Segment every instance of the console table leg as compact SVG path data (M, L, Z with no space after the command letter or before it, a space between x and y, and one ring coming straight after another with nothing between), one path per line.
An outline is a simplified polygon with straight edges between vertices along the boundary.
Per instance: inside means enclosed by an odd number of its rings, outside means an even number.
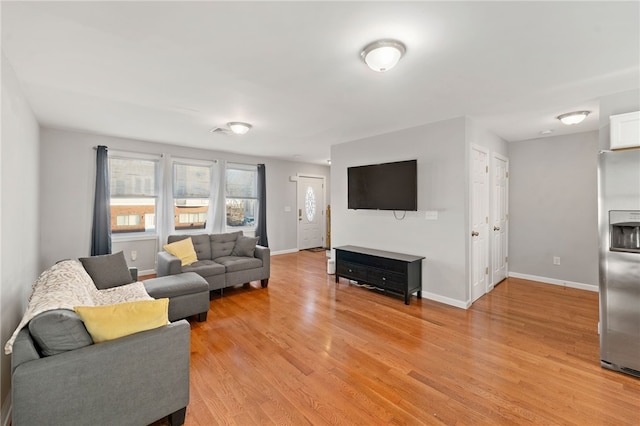
M335 279L335 283L339 283L339 277L337 273L336 272Z
M405 292L405 305L409 305L410 304L410 300L411 294L407 292L406 294Z
M420 293L422 293L420 289L418 292L417 290L417 297L418 299L422 299L422 294Z

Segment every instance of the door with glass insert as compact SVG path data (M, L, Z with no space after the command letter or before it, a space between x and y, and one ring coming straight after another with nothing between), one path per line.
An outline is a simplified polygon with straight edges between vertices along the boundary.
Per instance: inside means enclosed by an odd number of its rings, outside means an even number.
M311 177L299 177L298 182L297 196L298 244L300 250L324 246L324 196L323 187L324 179Z

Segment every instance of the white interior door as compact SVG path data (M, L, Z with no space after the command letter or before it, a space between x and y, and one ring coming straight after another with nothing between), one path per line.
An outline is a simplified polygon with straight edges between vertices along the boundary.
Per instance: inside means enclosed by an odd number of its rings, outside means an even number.
M471 152L471 230L471 302L476 300L487 292L489 268L488 259L489 252L488 248L489 240L489 211L488 152L479 147L472 147Z
M508 159L497 154L494 154L492 160L493 182L492 231L492 251L491 255L492 271L492 286L500 282L506 278L508 273Z
M324 178L308 177L299 177L297 184L298 231L298 249L301 250L318 247L324 247L324 230L325 216L324 207L325 203L324 196Z

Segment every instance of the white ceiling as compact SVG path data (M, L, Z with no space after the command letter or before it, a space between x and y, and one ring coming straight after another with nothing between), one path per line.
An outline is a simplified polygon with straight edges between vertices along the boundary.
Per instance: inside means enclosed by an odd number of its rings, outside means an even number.
M551 129L554 135L598 129L598 97L640 87L640 2L148 2L2 2L2 51L15 71L39 122L43 125L216 150L326 164L331 145L465 115L508 141L541 137L540 131ZM395 69L383 74L370 71L358 57L365 44L381 38L394 38L406 43L407 53ZM243 137L209 133L210 129L230 121L248 121L255 127ZM594 111L583 124L570 127L561 125L554 117L565 112L584 109Z

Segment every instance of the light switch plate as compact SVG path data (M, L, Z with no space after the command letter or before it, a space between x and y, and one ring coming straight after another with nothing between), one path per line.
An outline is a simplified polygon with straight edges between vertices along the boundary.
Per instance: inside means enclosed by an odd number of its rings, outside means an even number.
M425 214L425 219L428 220L437 220L438 218L438 212L436 211L426 211Z

